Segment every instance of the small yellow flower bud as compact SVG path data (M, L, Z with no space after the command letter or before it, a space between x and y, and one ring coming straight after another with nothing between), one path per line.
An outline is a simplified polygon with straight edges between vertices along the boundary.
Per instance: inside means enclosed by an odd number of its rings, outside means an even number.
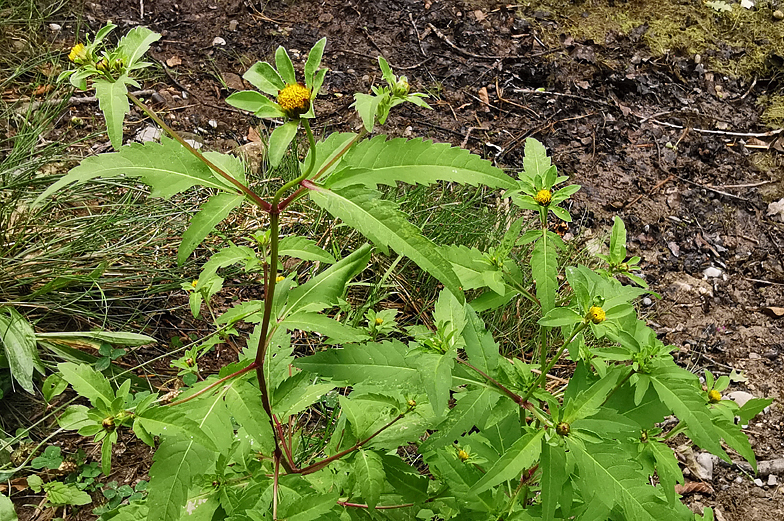
M78 64L82 64L88 60L88 55L86 47L82 43L78 43L74 46L73 46L67 58L72 62Z
M552 193L548 189L543 189L538 191L534 198L534 199L539 205L544 206L549 205L552 199Z
M408 407L412 409L416 407L416 401L412 399L408 399L407 402Z
M602 322L606 319L606 313L601 307L597 306L592 306L587 313L585 319L595 324L598 324Z
M393 95L399 97L404 97L408 95L410 91L410 86L407 80L406 76L401 76L393 88Z
M708 392L708 394L709 402L713 404L717 403L721 401L722 397L720 392L714 389Z
M464 462L468 460L470 456L469 456L468 452L462 449L457 450L457 455L460 460L460 461Z
M109 65L108 61L104 58L103 58L96 63L96 68L101 71L106 72L108 69Z
M556 425L556 433L561 436L565 436L569 435L570 431L570 424L565 422L561 422Z
M103 429L109 432L113 432L115 429L115 420L113 416L109 416L102 420L102 425Z
M276 277L276 283L279 283L285 280L286 277L281 275L280 275Z
M375 322L375 325L378 326L382 325L384 322L383 318L377 317L374 322Z
M306 87L300 84L288 84L282 89L278 91L277 102L288 116L292 117L296 117L305 113L310 109L310 101L311 91Z
M194 289L198 284L199 280L197 279L196 279L191 282L191 285Z

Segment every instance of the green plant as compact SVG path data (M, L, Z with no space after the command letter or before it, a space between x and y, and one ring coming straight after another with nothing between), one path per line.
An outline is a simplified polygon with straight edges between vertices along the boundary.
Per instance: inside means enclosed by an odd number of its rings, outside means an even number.
M241 302L215 319L216 332L204 339L203 347L241 335L233 327L240 319L256 325L237 361L183 390L176 400L164 404L155 394L131 392L128 379L116 391L108 379L91 367L68 362L58 365L63 378L93 406L71 405L59 419L61 426L102 441L102 469L107 474L119 429L128 429L156 450L147 498L121 508L113 519L167 521L193 516L238 521L269 519L460 519L487 520L580 519L647 520L696 518L679 500L674 485L684 480L667 440L683 433L699 446L729 461L723 442L755 466L753 451L733 416L749 419L771 400L752 400L742 407L715 399L726 380L702 388L697 376L677 366L666 347L637 315L632 302L646 290L623 284L616 276L629 277L639 259L626 259L624 223L615 220L606 270L568 265L561 285L558 259L566 245L548 226L549 215L572 220L562 205L579 187L565 183L540 142L527 140L523 169L515 179L468 151L419 139L364 138L401 102L428 106L381 58L379 62L386 85L356 95L354 107L364 121L360 133L334 133L317 142L309 124L326 70L319 67L326 42L319 40L308 55L302 85L284 47L276 49L275 64L255 63L243 78L260 90L234 93L227 102L262 117L283 119L269 137L269 162L275 167L291 152L296 135L303 132L308 144L296 178L284 182L270 198L262 198L246 180L242 163L228 155L194 150L126 89L144 51L158 35L137 27L112 51L99 51L96 42L74 47L73 59L81 67L69 77L83 88L92 77L118 152L88 158L45 192L42 198L69 184L123 173L151 185L154 196L168 197L198 185L213 193L193 220L177 255L181 261L235 208L248 201L267 214L269 225L250 246L232 244L212 255L196 281L185 283L195 317L223 285L221 270L235 265L262 276L263 298ZM497 243L486 249L434 244L378 188L383 186L432 185L443 181L498 188L521 210L534 212L538 227L524 231L527 215L514 220ZM409 259L443 285L436 302L405 332L382 328L393 318L356 303L347 289L373 256L393 251ZM371 241L338 258L304 237L281 236L281 216L304 197ZM518 299L537 316L536 364L505 357L479 314ZM157 143L121 146L121 120L127 109L125 95L172 136ZM575 369L563 394L548 392L547 373L568 354ZM292 333L319 333L330 340L307 356L292 347ZM306 273L278 273L282 256L318 263ZM339 321L328 312L339 306L342 313L372 320L367 326ZM657 427L670 414L680 421L666 432ZM302 418L304 411L319 412L315 424Z

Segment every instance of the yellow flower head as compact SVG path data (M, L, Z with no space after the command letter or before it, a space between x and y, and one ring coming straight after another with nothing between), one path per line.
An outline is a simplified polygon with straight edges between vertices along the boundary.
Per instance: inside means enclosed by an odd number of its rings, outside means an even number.
M196 279L191 282L191 285L194 289L198 284L199 280L197 279Z
M717 403L721 401L722 397L720 392L714 389L708 392L708 394L709 402L713 404Z
M309 110L311 93L310 89L300 84L287 84L284 88L278 91L277 102L288 116L295 117L304 114Z
M469 459L470 456L467 451L463 450L464 449L460 449L457 451L457 455L460 460L460 461L464 462Z
M384 321L383 318L378 317L376 318L375 319L375 325L378 326L382 325Z
M606 319L606 313L601 307L597 306L592 306L587 313L585 319L595 324L598 324L602 322Z
M283 281L287 277L280 275L276 277L276 283L279 283Z
M88 60L88 55L86 47L82 43L77 43L71 50L68 56L69 60L74 63L79 64L83 63Z
M543 189L538 191L534 198L534 199L539 205L544 206L549 205L552 199L552 193L548 189Z

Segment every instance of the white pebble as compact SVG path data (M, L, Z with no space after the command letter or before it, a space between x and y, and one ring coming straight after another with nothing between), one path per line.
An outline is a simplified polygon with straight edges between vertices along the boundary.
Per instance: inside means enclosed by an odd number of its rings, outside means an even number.
M723 272L719 269L714 267L710 267L706 269L705 269L703 273L704 276L708 278L716 278L721 276Z

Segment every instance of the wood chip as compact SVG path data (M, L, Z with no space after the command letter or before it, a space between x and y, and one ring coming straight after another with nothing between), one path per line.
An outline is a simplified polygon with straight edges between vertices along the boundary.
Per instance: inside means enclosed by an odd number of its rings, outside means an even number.
M683 485L677 484L675 486L675 492L680 495L684 495L694 493L701 493L710 494L715 493L713 489L710 485L706 483L696 482L688 482Z
M166 63L168 67L175 67L181 65L182 61L178 56L172 56L166 60Z

